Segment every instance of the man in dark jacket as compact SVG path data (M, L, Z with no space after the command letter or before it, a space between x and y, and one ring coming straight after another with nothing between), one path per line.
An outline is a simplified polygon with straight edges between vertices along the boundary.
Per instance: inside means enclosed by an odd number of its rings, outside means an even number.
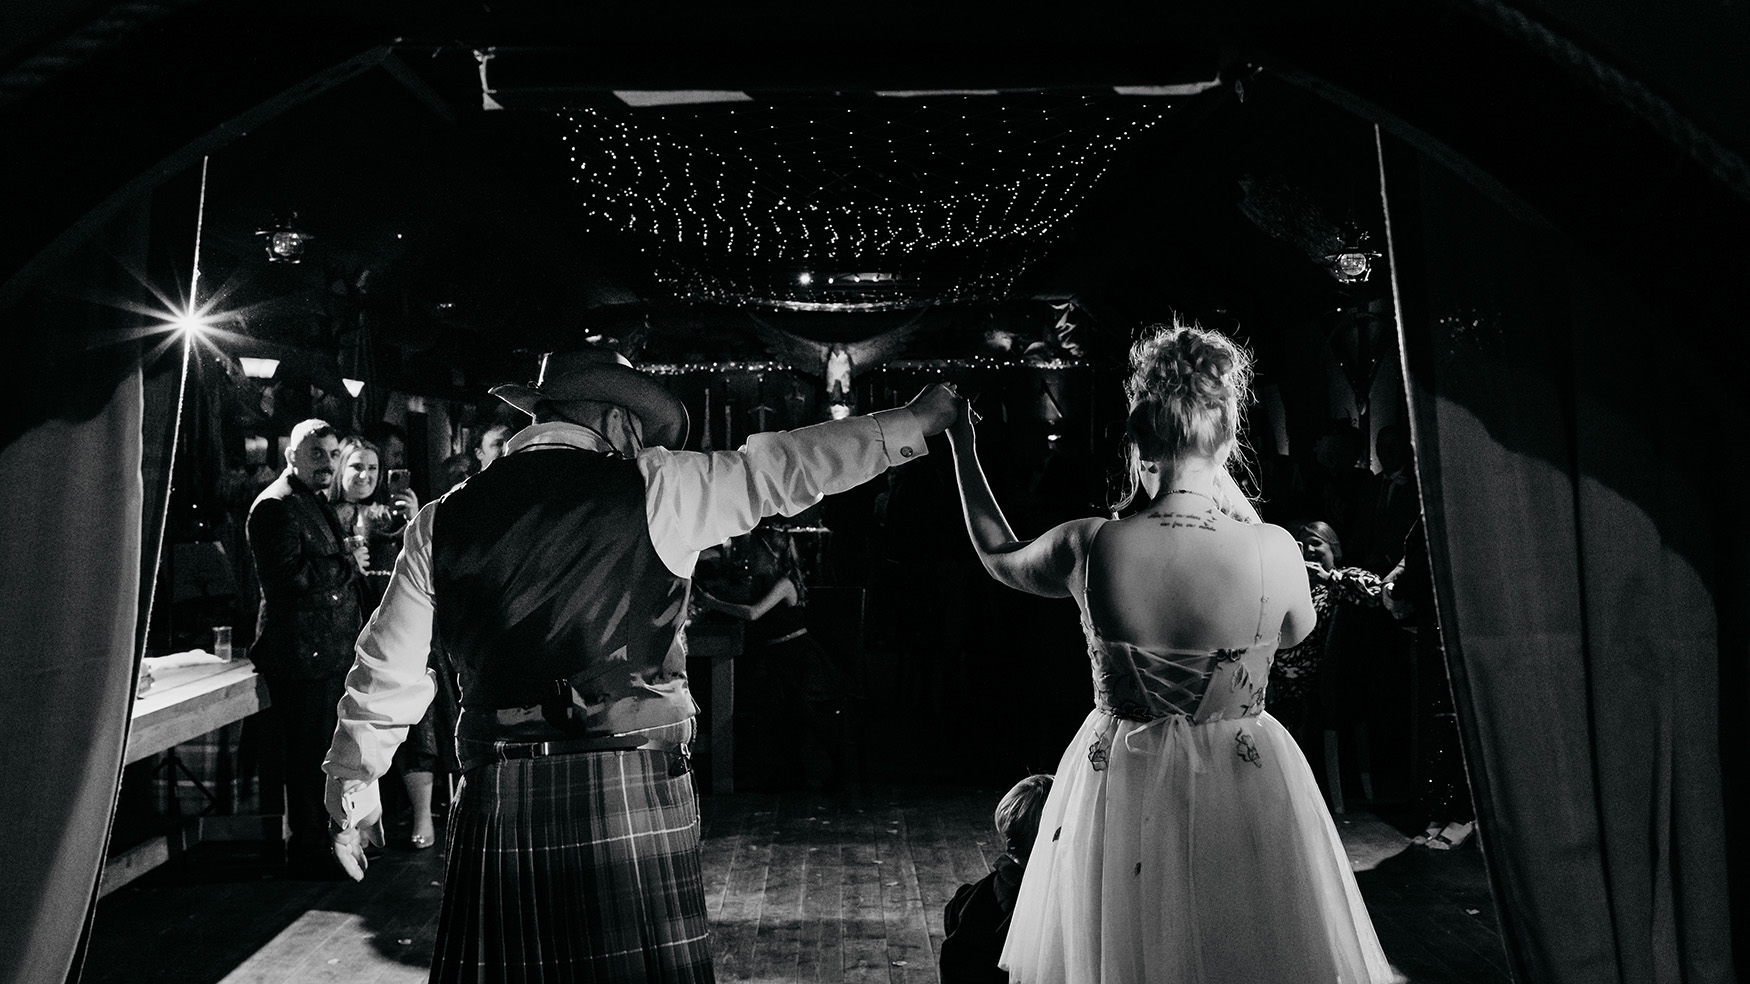
M320 877L340 873L332 860L324 797L322 763L336 726L336 711L362 622L358 567L333 508L322 494L335 479L339 452L336 432L327 422L312 419L295 425L287 442L285 471L258 496L248 514L246 530L261 589L256 639L249 656L267 681L272 710L282 731L286 814L291 837L288 847L288 871L299 877Z

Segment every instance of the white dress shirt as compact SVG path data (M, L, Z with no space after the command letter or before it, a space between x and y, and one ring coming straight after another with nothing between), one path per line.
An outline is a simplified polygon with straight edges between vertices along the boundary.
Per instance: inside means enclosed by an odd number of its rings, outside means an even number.
M832 494L858 486L889 468L928 453L921 427L909 409L903 407L787 431L755 433L740 450L708 453L648 448L635 459L646 485L646 520L657 554L673 574L689 579L700 552L754 528L764 516L793 514ZM388 769L395 750L432 701L436 686L427 668L433 627L432 529L442 498L425 506L409 527L384 598L360 636L339 709L339 723L323 769L328 775L327 804L332 817L349 828L369 818L381 808L375 781ZM611 453L613 449L595 431L565 422L549 422L528 426L505 444L505 455L553 443Z

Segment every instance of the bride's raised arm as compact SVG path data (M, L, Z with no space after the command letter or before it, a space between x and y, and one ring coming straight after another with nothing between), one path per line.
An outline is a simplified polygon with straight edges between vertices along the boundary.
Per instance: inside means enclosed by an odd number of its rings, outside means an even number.
M955 472L968 534L988 573L1002 584L1029 593L1049 597L1070 597L1070 585L1078 567L1090 523L1097 525L1097 519L1067 522L1032 540L1018 540L994 498L977 456L970 404L961 399L959 415L947 431L952 449Z

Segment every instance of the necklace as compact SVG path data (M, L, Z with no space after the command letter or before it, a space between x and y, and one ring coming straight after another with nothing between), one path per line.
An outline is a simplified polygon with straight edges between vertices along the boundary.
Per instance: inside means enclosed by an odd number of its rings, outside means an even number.
M1206 493L1181 488L1169 490L1156 497L1146 515L1159 520L1162 527L1193 528L1214 532L1216 516L1219 511L1219 502L1212 496ZM1177 511L1165 505L1164 498L1176 494L1192 495L1208 500L1213 508L1205 508L1199 511L1194 507L1184 507L1183 511Z
M1212 496L1206 493L1187 489L1179 488L1170 490L1162 495L1187 494L1202 497L1219 506L1219 502Z

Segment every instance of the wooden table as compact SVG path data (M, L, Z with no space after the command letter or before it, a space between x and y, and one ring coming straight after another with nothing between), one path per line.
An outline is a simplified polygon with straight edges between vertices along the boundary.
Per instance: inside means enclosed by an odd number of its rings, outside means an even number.
M154 685L135 701L124 754L124 764L130 764L213 732L270 705L265 681L246 658L226 663L205 663L154 670ZM278 836L281 819L277 817L194 817L107 860L99 894L107 894L137 878L202 840L204 827L214 822L235 827L240 820L246 836Z
M226 663L205 663L155 671L153 687L135 701L124 757L125 765L212 732L270 705L265 682L246 658Z

